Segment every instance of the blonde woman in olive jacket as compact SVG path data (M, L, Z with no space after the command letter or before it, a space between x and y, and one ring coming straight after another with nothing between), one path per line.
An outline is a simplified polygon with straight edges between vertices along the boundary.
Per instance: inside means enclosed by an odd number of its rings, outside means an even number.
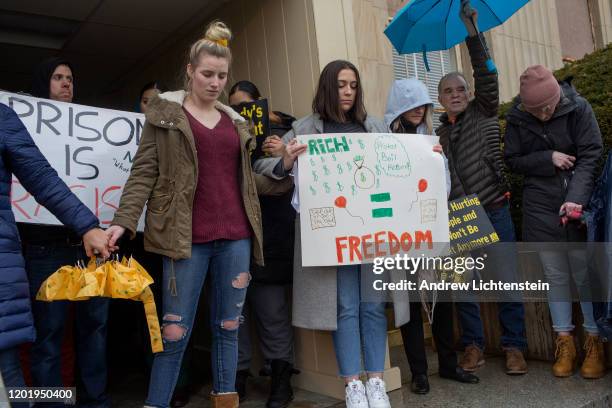
M263 264L261 216L257 193L288 192L291 182L279 183L251 173L248 147L252 137L244 120L230 108L217 101L226 84L231 57L228 42L231 36L229 29L221 22L213 22L208 28L205 36L191 46L190 61L186 68L186 90L161 94L150 102L142 140L137 153L115 217L108 231L111 247L126 230L133 236L145 202L147 206L145 233L145 249L164 255L163 286L163 321L162 332L164 351L156 354L153 363L146 406L168 408L178 376L185 348L191 334L201 290L207 275L211 275L211 309L213 390L211 396L213 407L238 407L238 397L234 390L237 362L237 334L248 283L251 254L257 263Z

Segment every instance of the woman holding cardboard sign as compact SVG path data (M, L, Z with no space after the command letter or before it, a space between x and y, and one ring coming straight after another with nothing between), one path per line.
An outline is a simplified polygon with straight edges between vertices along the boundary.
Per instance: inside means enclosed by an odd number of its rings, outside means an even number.
M385 408L390 406L384 382L382 378L386 351L386 337L387 323L383 302L362 301L361 280L367 274L365 265L351 265L336 267L302 267L299 225L298 221L296 228L294 280L293 325L304 328L333 331L334 346L340 374L346 382L346 405L350 408ZM288 145L282 158L266 158L255 161L254 170L278 179L287 177L297 157L307 146L296 144L295 135L326 133L386 133L386 128L382 122L368 115L364 106L362 86L357 68L348 61L338 60L329 63L322 71L313 103L313 114L296 121L289 132L282 139ZM363 367L367 373L368 380L365 386L359 379L362 369L361 354L364 356Z
M271 408L280 408L288 406L293 397L290 377L294 374L293 363L293 329L291 325L289 292L292 279L295 211L291 205L291 190L284 195L272 197L260 197L263 233L263 249L265 266L251 265L252 280L248 291L243 313L245 317L244 323L239 330L238 361L238 370L236 378L236 389L241 400L246 399L247 380L250 375L251 355L251 342L249 328L253 322L256 326L260 348L266 364L262 371L270 374L270 392L266 407ZM240 113L245 107L249 110L253 102L261 98L258 88L250 81L242 80L233 85L229 92L229 104ZM270 134L277 138L284 151L284 144L279 140L290 128L295 119L286 113L269 111Z
M426 87L422 82L416 79L409 79L395 80L389 93L385 116L385 121L390 131L394 133L435 135L433 128L433 105ZM441 377L465 383L475 383L479 381L478 377L464 371L457 364L457 356L453 348L453 310L451 302L445 299L436 301L433 312L432 329L435 343L438 351L439 373ZM417 394L425 394L429 392L429 385L427 373L427 364L420 299L412 299L406 307L410 307L410 321L401 327L404 348L406 353L412 374L411 391ZM451 182L447 162L445 157L447 195L450 193ZM434 151L442 153L442 145L434 145Z
M231 58L228 42L232 34L225 24L213 21L209 26L204 37L191 45L186 72L185 90L164 93L154 97L148 105L143 136L111 227L107 230L111 246L127 231L134 237L139 219L146 201L145 250L163 255L163 331L164 351L155 355L146 406L168 407L179 372L184 351L192 331L201 289L209 271L212 279L211 313L213 390L211 396L213 407L238 407L238 395L234 392L237 360L237 336L243 304L250 279L249 268L252 253L255 263L263 263L261 217L257 193L285 193L291 185L252 174L248 149L252 137L243 118L218 100L226 84Z

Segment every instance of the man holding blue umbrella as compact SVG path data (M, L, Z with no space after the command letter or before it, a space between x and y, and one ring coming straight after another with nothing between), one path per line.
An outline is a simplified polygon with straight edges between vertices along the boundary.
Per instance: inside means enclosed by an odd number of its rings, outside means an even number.
M477 29L477 12L467 4L461 8L460 15L468 32L466 44L469 51L474 74L474 99L470 98L472 92L464 76L458 72L448 74L442 78L438 86L439 101L446 111L440 118L441 125L436 131L448 159L452 182L450 200L473 194L477 195L502 242L486 248L486 278L506 282L517 281L517 257L515 243L515 234L508 203L508 187L502 173L503 160L498 119L499 87L496 69L488 57L484 36ZM525 374L528 368L522 353L527 346L525 334L524 309L520 296L513 296L510 301L498 302L500 323L503 331L501 339L502 347L506 353L506 374ZM462 330L462 341L466 351L460 364L465 371L472 372L484 364L483 352L484 337L479 304L471 300L457 303Z

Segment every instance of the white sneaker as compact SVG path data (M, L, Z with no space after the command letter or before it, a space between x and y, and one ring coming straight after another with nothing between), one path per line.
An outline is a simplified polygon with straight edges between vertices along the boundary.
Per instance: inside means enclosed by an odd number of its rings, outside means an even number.
M346 397L346 408L369 408L368 404L368 400L366 396L366 391L362 381L358 380L354 380L347 384L345 389Z
M391 408L390 402L386 390L385 383L382 379L378 378L370 378L367 382L365 387L369 408Z

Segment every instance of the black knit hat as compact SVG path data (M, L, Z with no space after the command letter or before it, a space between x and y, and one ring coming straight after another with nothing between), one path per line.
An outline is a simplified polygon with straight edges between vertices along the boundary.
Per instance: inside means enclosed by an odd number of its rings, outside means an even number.
M50 80L56 68L60 65L67 65L73 72L73 78L74 76L74 71L70 63L66 59L59 57L52 57L41 62L37 67L34 73L31 92L32 96L49 99L50 87Z

